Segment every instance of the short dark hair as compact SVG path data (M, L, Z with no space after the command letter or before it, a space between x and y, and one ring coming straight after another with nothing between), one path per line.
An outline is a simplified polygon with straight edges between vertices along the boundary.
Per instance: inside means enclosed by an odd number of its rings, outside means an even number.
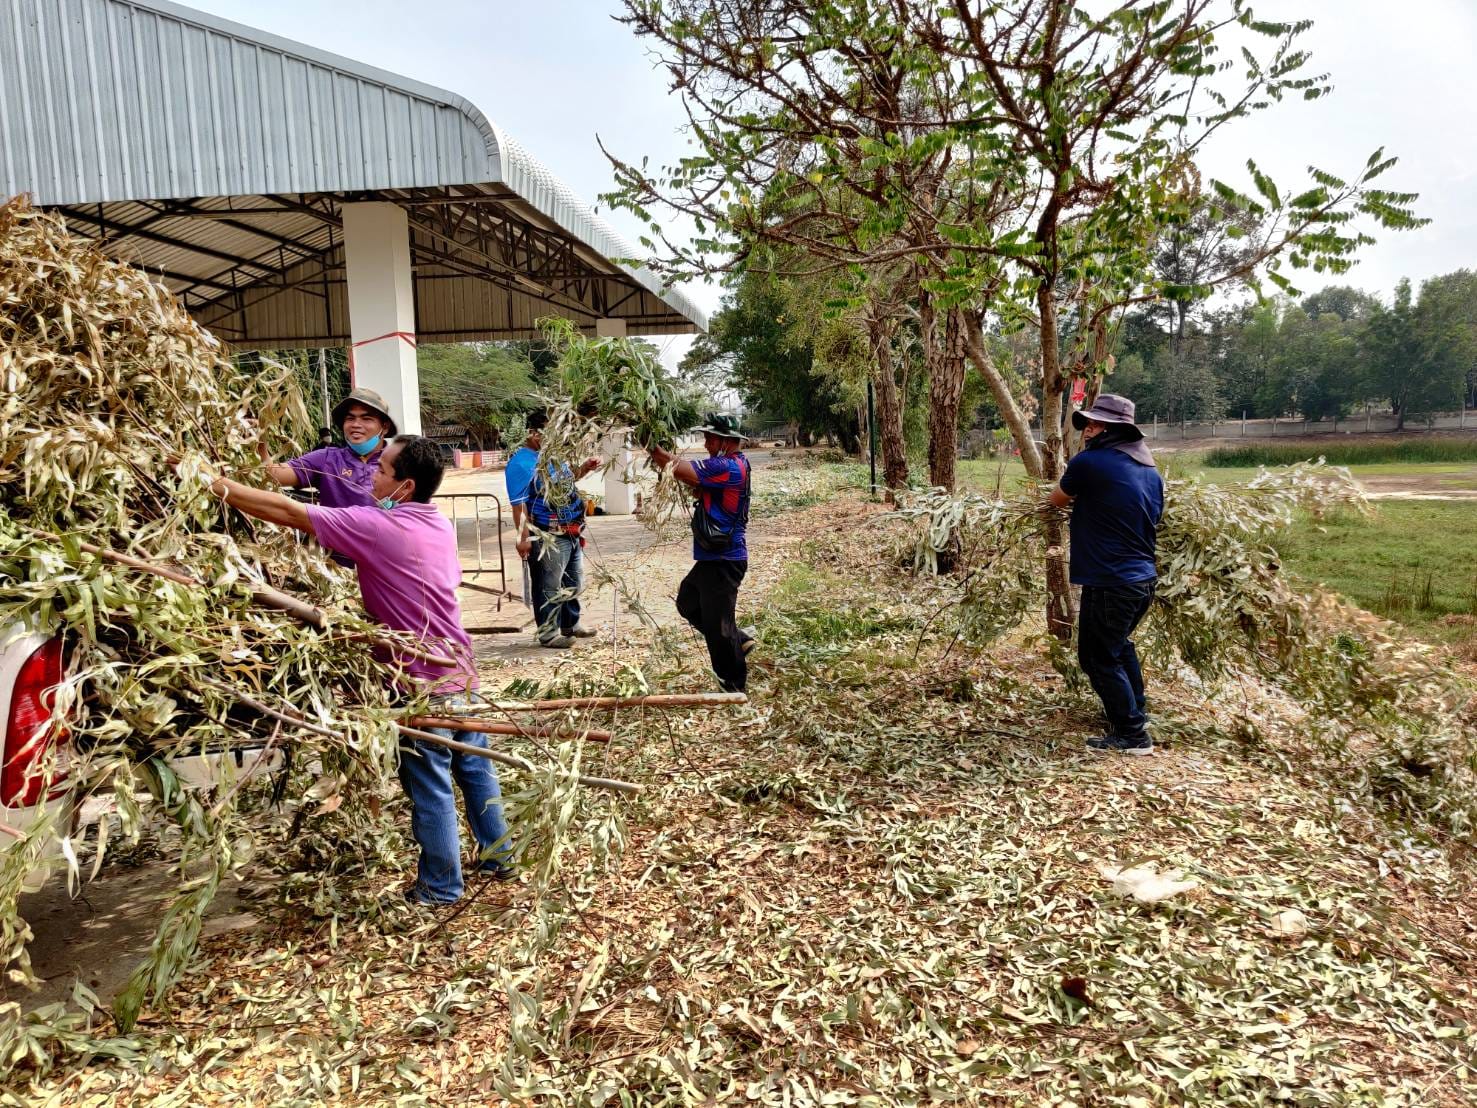
M398 479L411 479L415 485L411 499L415 502L428 503L441 484L444 473L444 460L439 447L434 441L423 436L405 434L394 437L392 443L401 445L392 462L393 475Z
M540 431L546 426L548 419L547 409L539 408L531 411L526 415L525 425L528 432Z

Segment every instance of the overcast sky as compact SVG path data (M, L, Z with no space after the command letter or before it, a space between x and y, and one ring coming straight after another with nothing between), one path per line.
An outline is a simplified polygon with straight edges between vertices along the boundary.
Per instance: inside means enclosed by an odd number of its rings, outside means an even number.
M1401 160L1381 181L1388 188L1421 193L1417 210L1434 221L1423 230L1383 234L1344 280L1386 297L1402 274L1415 281L1458 268L1477 267L1477 0L1261 0L1255 10L1261 19L1315 19L1304 41L1314 56L1307 70L1330 74L1334 94L1315 102L1294 101L1225 128L1203 158L1207 172L1243 184L1245 159L1252 154L1285 191L1303 183L1308 164L1351 178L1378 145ZM648 154L655 165L672 160L683 152L681 108L633 35L610 17L617 5L604 0L361 0L194 0L192 6L459 93L473 102L590 203L611 186L609 166L595 143L597 133L614 152L634 160ZM630 216L601 210L632 242L640 230ZM698 303L712 310L719 290L702 286L688 290ZM1295 274L1299 287L1309 292L1327 280Z

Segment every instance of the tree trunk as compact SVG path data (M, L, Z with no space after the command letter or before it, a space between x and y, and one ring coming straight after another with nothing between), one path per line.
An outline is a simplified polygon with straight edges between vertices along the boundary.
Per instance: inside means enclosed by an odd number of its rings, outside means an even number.
M1043 464L1040 451L1030 429L1029 421L1000 370L994 364L984 343L981 314L975 313L969 321L965 333L965 347L971 361L989 386L1002 417L1013 438L1028 474L1039 479L1043 477Z
M1043 282L1038 292L1043 399L1042 416L1046 446L1042 478L1055 482L1060 476L1064 454L1062 415L1065 384L1061 372L1059 334L1056 297L1050 282ZM1048 631L1062 642L1071 639L1074 619L1067 560L1068 551L1066 529L1058 519L1048 519L1045 529L1047 544L1046 569L1047 601L1046 616Z
M890 489L906 488L909 480L909 471L903 427L903 404L896 378L891 341L891 328L879 321L873 321L868 331L874 357L874 378L876 389L876 410L877 432L882 454L885 485Z
M930 484L951 491L955 488L959 408L962 396L966 361L965 336L967 329L964 309L959 307L945 308L941 314L935 308L930 294L925 292L920 295L920 317L925 355L929 373L929 434L928 455Z

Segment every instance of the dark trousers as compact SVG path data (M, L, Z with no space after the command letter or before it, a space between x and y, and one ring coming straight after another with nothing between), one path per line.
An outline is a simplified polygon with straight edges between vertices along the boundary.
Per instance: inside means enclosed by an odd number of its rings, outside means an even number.
M549 544L536 537L527 563L530 575L530 589L538 637L545 642L563 634L567 636L579 623L581 611L578 595L583 583L582 552L578 537L558 533Z
M713 668L724 691L746 691L747 665L742 646L745 638L736 624L736 606L738 591L747 569L747 561L697 561L681 583L675 600L678 613L704 636Z
M1155 581L1114 586L1086 586L1082 588L1078 625L1078 660L1104 707L1111 733L1130 739L1144 736L1146 726L1144 685L1139 661L1131 635L1148 610L1154 595Z

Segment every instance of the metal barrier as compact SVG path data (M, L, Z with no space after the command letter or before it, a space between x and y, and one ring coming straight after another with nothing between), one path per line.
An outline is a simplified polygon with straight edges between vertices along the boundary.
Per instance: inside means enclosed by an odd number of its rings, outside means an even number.
M463 523L468 524L472 531L473 564L469 566L463 557L463 587L492 595L497 599L496 610L501 611L504 598L522 601L521 594L510 593L507 588L505 559L502 540L503 532L502 504L500 498L491 493L452 493L436 495L433 500L445 510L451 521L456 536L459 555L466 549L463 539ZM475 579L481 577L496 579L497 587ZM495 562L488 548L489 544L495 549Z

